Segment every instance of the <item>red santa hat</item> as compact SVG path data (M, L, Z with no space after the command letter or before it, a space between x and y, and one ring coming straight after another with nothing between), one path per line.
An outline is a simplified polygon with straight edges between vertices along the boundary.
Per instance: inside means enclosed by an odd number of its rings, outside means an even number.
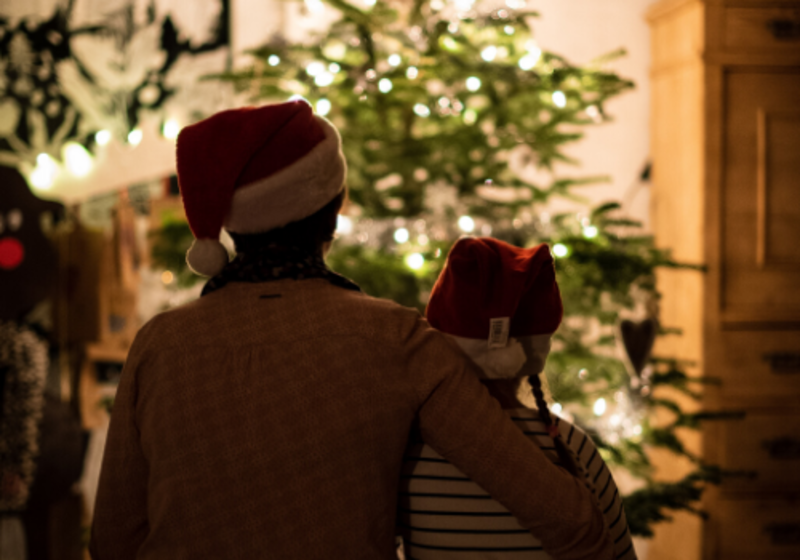
M562 321L563 307L555 277L554 262L548 246L543 244L527 249L519 248L495 239L465 237L456 242L449 252L445 266L432 291L426 312L428 320L432 326L452 336L471 357L481 366L488 378L513 377L531 355L538 355L543 368L551 337ZM526 350L520 344L519 339L525 339Z
M330 122L313 113L311 106L304 99L280 104L223 111L182 130L177 140L177 169L179 185L189 225L196 239L186 256L191 270L205 276L213 276L221 271L228 262L227 252L219 240L222 227L237 233L258 233L281 227L309 216L322 208L343 190L346 173L346 163L342 153L339 133Z

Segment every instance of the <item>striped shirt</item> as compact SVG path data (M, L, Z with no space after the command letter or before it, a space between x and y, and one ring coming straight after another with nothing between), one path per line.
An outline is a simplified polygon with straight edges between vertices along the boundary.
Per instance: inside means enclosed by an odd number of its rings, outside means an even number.
M552 558L542 549L540 542L521 526L506 508L491 498L488 493L416 437L412 436L403 464L398 515L398 530L403 539L405 560L543 560ZM621 560L637 560L618 490L610 472L591 439L581 429L553 415L565 443L573 451L586 472L587 482L598 499L614 543L617 558ZM554 443L535 410L520 408L506 411L518 427L545 452L554 463L559 463Z

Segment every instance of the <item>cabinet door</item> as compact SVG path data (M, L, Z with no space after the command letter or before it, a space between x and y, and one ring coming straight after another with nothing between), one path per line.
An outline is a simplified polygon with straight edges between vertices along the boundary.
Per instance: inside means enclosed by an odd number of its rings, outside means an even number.
M800 323L800 71L794 66L785 70L755 71L729 71L725 78L725 141L722 212L722 320L726 324Z

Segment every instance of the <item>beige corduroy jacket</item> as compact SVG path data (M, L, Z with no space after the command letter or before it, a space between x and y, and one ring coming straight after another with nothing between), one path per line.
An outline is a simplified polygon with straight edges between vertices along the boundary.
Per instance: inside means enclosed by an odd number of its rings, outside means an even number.
M190 304L159 315L141 329L126 362L113 411L97 497L90 549L95 560L270 559L394 560L394 532L399 474L411 424L418 420L424 440L509 508L557 559L605 560L614 557L602 516L583 484L556 466L513 425L478 380L474 367L457 346L427 324L416 311L316 280L233 283Z

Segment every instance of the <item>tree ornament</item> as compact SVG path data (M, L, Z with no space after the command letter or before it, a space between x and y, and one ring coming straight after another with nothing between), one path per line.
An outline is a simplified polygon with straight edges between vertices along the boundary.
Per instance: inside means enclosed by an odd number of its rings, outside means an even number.
M620 342L624 350L625 360L632 377L641 379L643 371L648 364L656 337L658 333L658 324L656 319L648 318L641 321L635 321L627 319L620 321L618 329Z

